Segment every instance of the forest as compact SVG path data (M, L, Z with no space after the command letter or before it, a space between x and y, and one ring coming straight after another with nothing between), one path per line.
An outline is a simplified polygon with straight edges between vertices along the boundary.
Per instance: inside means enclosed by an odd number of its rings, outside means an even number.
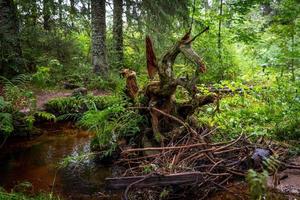
M300 0L0 0L0 200L99 200L165 200L178 199L195 200L204 199L215 200L248 199L255 200L272 199L279 200L300 199Z

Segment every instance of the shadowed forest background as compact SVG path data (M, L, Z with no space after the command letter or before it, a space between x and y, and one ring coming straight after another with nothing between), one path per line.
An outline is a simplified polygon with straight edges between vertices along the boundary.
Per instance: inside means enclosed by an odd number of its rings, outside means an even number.
M10 147L5 144L12 138L21 138L21 141L34 140L43 128L40 124L51 122L55 124L70 122L76 127L93 132L93 136L90 140L91 153L79 154L76 158L68 157L63 160L63 167L75 160L79 162L96 152L100 160L114 160L126 147L139 148L155 147L159 148L167 146L189 132L181 127L207 134L209 130L213 132L209 142L223 142L238 138L241 133L255 141L260 140L273 141L284 146L288 157L300 155L300 32L300 0L48 0L0 0L0 154ZM261 169L261 173L252 171L247 176L250 187L251 198L258 199L266 194L266 188L260 186L266 176ZM200 60L194 59L196 54L181 49L170 62L172 78L167 77L161 70L164 66L164 57L173 45L184 43L199 55ZM171 169L144 163L143 170L136 173L147 174L161 168L170 174L183 170L181 165ZM0 190L0 198L27 198L25 194L10 193ZM161 199L168 199L172 190L163 189L160 194ZM190 30L190 37L202 33L190 43L183 36ZM155 81L161 82L159 91L150 88ZM173 74L178 82L172 94ZM51 194L39 197L47 199L55 198ZM207 69L198 71L199 63ZM196 105L193 100L199 97ZM147 35L150 39L144 43Z

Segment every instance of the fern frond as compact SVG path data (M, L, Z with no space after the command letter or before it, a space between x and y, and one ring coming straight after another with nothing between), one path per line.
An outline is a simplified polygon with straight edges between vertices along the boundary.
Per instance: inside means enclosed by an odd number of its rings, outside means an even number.
M25 74L22 74L18 75L12 78L11 81L14 85L23 85L30 81L30 76L29 76Z
M50 121L51 120L56 121L56 118L54 114L42 111L39 111L35 112L35 115L43 119Z
M10 80L3 76L0 76L0 83L1 83L6 87L13 87L14 85Z
M5 133L3 134L8 135L13 132L14 128L13 123L13 118L11 114L9 113L0 113L0 133Z
M57 117L56 118L57 121L66 121L70 120L72 121L76 121L81 120L79 119L83 116L82 115L81 113L66 113L68 114L64 114Z

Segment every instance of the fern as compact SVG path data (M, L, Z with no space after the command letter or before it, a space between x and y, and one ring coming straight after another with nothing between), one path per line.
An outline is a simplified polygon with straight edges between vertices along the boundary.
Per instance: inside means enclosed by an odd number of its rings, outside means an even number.
M22 74L18 75L14 77L10 80L3 76L0 76L0 82L6 87L20 86L25 84L29 82L30 80L30 76L25 74Z
M260 200L265 199L265 198L267 194L267 184L268 172L264 170L262 173L259 173L251 169L250 169L247 174L247 175L246 179L249 185L250 195L252 200Z
M21 74L19 75L18 75L12 78L11 81L14 85L23 85L27 83L31 80L31 77L29 75L25 74Z
M12 106L10 102L5 101L3 97L1 95L0 97L0 112L10 112L8 113L12 112L13 108L12 110Z
M70 121L68 120L72 121L76 121L81 120L79 119L83 116L82 115L81 113L66 113L68 114L64 114L57 117L56 118L57 121Z
M265 165L266 167L267 168L269 172L277 172L278 169L280 164L280 161L278 160L276 155L274 155L268 158L263 160L264 167Z
M55 115L47 112L42 111L39 111L35 112L35 115L40 118L50 121L52 121L50 120L56 121L56 119Z
M0 132L6 135L8 135L13 132L14 128L13 123L13 118L11 114L9 113L0 113Z

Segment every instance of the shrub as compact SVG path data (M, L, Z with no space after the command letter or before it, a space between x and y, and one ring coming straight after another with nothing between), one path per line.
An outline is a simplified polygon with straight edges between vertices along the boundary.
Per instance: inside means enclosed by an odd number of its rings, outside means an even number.
M34 74L32 76L33 83L34 83L39 86L42 87L47 86L45 85L49 84L50 80L50 69L49 67L41 66L37 68L37 72Z
M133 140L135 135L140 132L140 127L145 121L143 117L137 113L133 111L128 110L124 108L124 105L121 101L119 104L115 104L103 110L99 111L92 110L85 113L78 123L79 125L94 131L96 132L96 136L92 142L92 149L102 149L106 150L105 155L109 155L116 148L118 140L122 138L130 138Z
M75 114L76 113L78 114L83 113L89 110L102 110L110 106L119 101L119 97L117 96L100 96L86 95L88 96L70 97L62 97L56 98L51 100L45 104L45 107L47 111L54 114L58 116L61 115Z
M278 83L274 83L266 88L259 85L256 86L246 92L236 94L232 96L228 95L224 97L220 100L220 112L214 112L215 108L212 106L203 107L201 111L198 115L200 122L204 124L204 125L217 126L219 132L226 136L231 137L241 133L242 132L256 136L266 136L281 139L300 139L300 128L299 124L300 112L300 103L297 91L297 83L283 82ZM236 87L229 86L233 91Z

